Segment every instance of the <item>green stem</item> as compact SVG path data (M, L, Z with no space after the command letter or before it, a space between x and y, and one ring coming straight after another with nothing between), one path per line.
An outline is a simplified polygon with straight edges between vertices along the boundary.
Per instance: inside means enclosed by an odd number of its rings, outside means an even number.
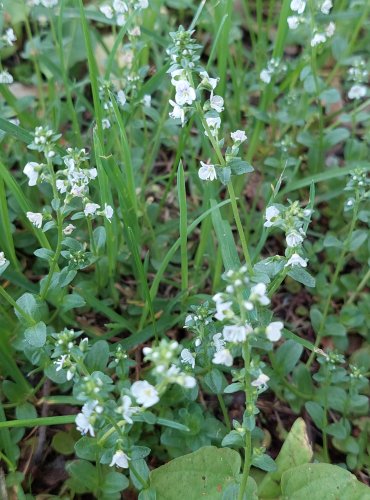
M238 496L238 500L243 500L246 488L252 460L252 442L251 431L245 428L245 451L244 464L239 492ZM246 341L243 347L243 353L245 376L245 382L246 407L248 410L253 403L251 381L250 372L249 374L251 353L249 344Z
M317 348L321 341L326 321L335 287L338 278L341 271L343 267L346 254L348 250L353 232L356 224L359 207L359 197L357 193L351 222L348 234L346 239L343 245L342 250L337 261L337 263L334 274L331 281L328 295L325 303L323 312L317 335L315 342L315 348ZM312 365L315 356L315 352L313 349L306 364L308 368Z
M231 426L229 417L227 409L222 394L217 394L217 396L220 406L223 416L224 422L226 426L227 430L227 432L230 432L231 430Z
M12 305L17 312L23 317L25 318L27 322L35 326L36 322L36 321L23 310L14 300L4 289L1 285L0 288L0 294L8 303Z
M357 287L355 291L348 300L345 304L345 306L350 305L353 303L357 296L364 287L366 286L370 279L370 268L368 271Z

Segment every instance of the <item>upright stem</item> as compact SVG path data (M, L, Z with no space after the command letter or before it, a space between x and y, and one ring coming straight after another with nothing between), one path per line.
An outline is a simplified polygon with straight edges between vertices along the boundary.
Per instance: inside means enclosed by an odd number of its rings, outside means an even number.
M241 483L238 496L238 500L243 500L246 488L252 460L252 446L251 431L245 428L245 451L244 464ZM244 382L245 386L246 404L247 411L253 404L251 385L251 379L249 371L250 367L250 356L251 358L250 347L247 341L243 346L243 354L245 374L245 378Z
M352 219L350 225L347 237L343 245L342 250L337 261L337 263L334 274L331 281L328 295L325 303L321 321L319 327L315 343L315 348L319 348L318 347L321 341L325 324L337 280L341 271L343 267L346 254L348 250L357 219L357 216L359 208L359 198L356 194L356 199L353 211ZM314 358L316 349L311 352L311 353L306 365L308 368L312 365Z

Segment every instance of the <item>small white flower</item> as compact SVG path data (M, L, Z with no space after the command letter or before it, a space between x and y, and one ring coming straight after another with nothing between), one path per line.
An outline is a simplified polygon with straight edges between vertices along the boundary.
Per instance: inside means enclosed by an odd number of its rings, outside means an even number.
M210 102L210 107L219 113L221 113L224 109L224 100L221 96L217 95L215 95L211 97Z
M211 88L212 96L214 90L218 84L219 78L210 78L207 72L205 71L203 71L198 74L201 76L202 80L202 85L209 85Z
M9 84L13 83L13 78L11 74L6 70L4 70L0 72L0 84Z
M336 27L335 23L334 22L330 22L326 27L325 30L326 36L330 38L334 35Z
M112 207L110 205L106 204L105 203L105 207L101 214L102 215L103 215L107 218L110 223L113 216L114 212L114 211Z
M51 8L57 5L58 4L58 0L41 0L42 5L47 8Z
M39 171L41 166L39 163L35 162L28 162L25 166L23 170L23 172L28 178L29 179L28 184L30 186L35 186L37 182L39 175Z
M330 11L333 5L331 0L324 0L323 4L322 4L320 9L322 13L326 15L329 14Z
M233 141L237 143L241 143L247 140L247 136L244 131L240 130L235 130L237 131L233 132L230 134Z
M350 89L348 93L348 98L357 100L362 98L366 96L367 90L365 86L364 85L354 84Z
M100 207L101 206L95 203L87 203L85 206L84 210L85 216L94 215L96 212Z
M101 6L100 6L99 10L107 19L111 19L113 18L114 12L111 6L105 4Z
M271 206L267 207L265 216L266 220L265 224L264 222L264 227L269 227L273 226L276 221L277 217L279 216L280 212L275 206Z
M311 43L311 47L314 47L326 41L326 37L324 34L320 33L316 33L311 40L310 45Z
M107 129L111 128L111 124L109 120L110 119L104 118L102 120L102 125L103 129Z
M119 90L117 94L117 100L120 106L123 107L125 104L127 100L125 92L123 90Z
M94 429L92 423L92 415L94 410L98 403L97 401L90 401L82 406L82 411L76 417L75 421L77 430L83 435L89 433L93 438L95 435Z
M4 38L4 39L7 44L7 45L12 46L14 41L16 41L16 37L13 29L12 28L8 28L5 33Z
M0 252L0 267L4 266L8 261L7 260L5 257L5 256L4 252Z
M307 267L307 259L302 258L299 254L295 253L290 257L290 258L285 265L285 267L292 266L296 266Z
M132 401L130 397L126 395L125 394L122 398L122 406L118 409L121 411L123 418L128 424L132 424L133 422L132 418L131 418L134 413L135 413L140 409L137 407L132 407Z
M258 378L251 382L251 385L255 387L258 387L266 385L266 384L270 378L266 375L262 373L258 376Z
M195 364L195 359L193 355L190 351L190 350L185 348L185 349L182 350L180 355L182 364L183 363L190 364L190 365L194 370Z
M293 30L297 29L300 23L300 18L297 16L289 16L287 19L288 25L291 30Z
M66 236L67 235L73 234L72 233L76 227L72 224L67 225L63 230L63 232Z
M180 106L182 106L186 104L191 105L192 103L196 98L196 94L194 89L187 80L179 80L176 84L176 90L175 99L176 103Z
M294 247L299 246L303 241L303 236L299 233L296 231L294 230L290 232L286 237L287 246L291 248Z
M169 103L173 106L173 110L169 113L169 116L173 119L180 119L182 124L183 125L184 125L185 119L185 112L183 108L178 105L178 104L171 100L169 100Z
M292 0L290 4L290 6L291 10L292 10L298 13L298 14L302 14L304 12L306 5L306 1L304 0Z
M113 9L118 13L123 13L128 11L128 8L127 3L121 0L114 0L113 3Z
M147 94L145 94L142 100L144 107L151 107L151 95Z
M264 283L258 283L258 284L252 287L251 290L250 300L251 300L255 301L264 306L269 304L271 300L267 297L266 292L267 291L266 286Z
M68 358L68 356L67 354L63 354L65 355L61 355L55 362L54 360L54 365L56 366L55 370L58 371L59 371L63 368L67 358Z
M225 342L223 338L222 337L222 333L216 333L212 338L213 342L213 346L214 345L217 352L223 349L225 345Z
M231 301L223 302L218 301L217 303L216 301L216 314L214 315L217 320L221 321L227 318L231 318L235 315L234 314L232 310L232 303Z
M221 121L220 117L206 117L206 122L208 126L211 130L211 132L213 136L217 135L217 131L220 127L221 125ZM207 132L204 133L207 135Z
M266 335L268 339L272 342L277 342L275 341L281 340L280 339L282 335L282 331L284 327L284 325L281 321L277 321L275 322L271 322L266 328Z
M271 72L266 69L263 69L260 73L260 78L264 83L269 84L271 81Z
M186 388L189 389L193 388L196 386L196 382L197 383L195 378L189 375L185 375L184 377L181 385Z
M128 461L131 459L121 450L119 450L113 455L111 463L109 464L111 467L114 466L122 468L128 468L129 466Z
M247 335L253 332L253 328L248 324L246 326L240 325L235 325L225 326L223 329L223 336L226 341L231 342L237 343L241 343L245 341L247 337Z
M39 213L27 212L26 215L28 219L35 227L40 228L41 228L42 224L43 217L41 213Z
M201 165L202 165L198 172L198 175L201 180L208 180L212 181L216 179L217 178L216 171L214 165L210 164L207 164L201 161Z
M135 5L135 9L144 9L148 8L149 4L148 0L139 0Z
M158 392L155 387L150 384L146 381L137 381L132 384L131 388L131 392L138 404L142 405L145 408L155 405L159 400Z
M215 364L222 364L226 366L231 367L233 364L233 357L228 349L224 349L217 351L214 355L212 361Z

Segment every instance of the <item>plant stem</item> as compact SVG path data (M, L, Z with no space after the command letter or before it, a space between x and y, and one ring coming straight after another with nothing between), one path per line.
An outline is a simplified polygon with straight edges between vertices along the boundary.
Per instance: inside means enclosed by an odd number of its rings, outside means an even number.
M323 333L324 328L335 286L340 273L343 267L346 254L348 250L357 219L357 216L359 208L359 198L357 193L351 222L347 237L343 244L342 250L339 256L333 277L330 284L329 291L325 304L315 343L315 348L319 347ZM315 355L315 351L312 351L306 364L308 368L312 365Z
M227 430L227 432L230 432L231 430L231 426L229 417L223 396L221 394L217 394L217 396L220 406L223 416L224 422L226 426Z
M244 464L241 483L238 496L238 500L243 500L245 492L252 460L252 446L251 431L245 428L245 451ZM251 379L249 371L250 367L250 360L251 356L249 342L245 342L243 346L243 353L245 376L245 386L246 404L246 408L249 409L251 405L253 406L252 390L251 385Z
M1 285L0 287L0 295L10 304L17 310L19 314L25 318L30 324L35 325L36 321L24 311L4 289Z

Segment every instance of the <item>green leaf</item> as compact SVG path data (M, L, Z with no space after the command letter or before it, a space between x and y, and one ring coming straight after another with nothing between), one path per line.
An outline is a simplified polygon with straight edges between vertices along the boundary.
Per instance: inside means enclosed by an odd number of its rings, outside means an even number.
M241 175L247 173L253 172L254 168L246 161L245 161L238 159L233 159L228 162L228 167L230 167L231 171L232 174L237 175Z
M85 363L90 372L97 371L104 371L105 368L108 362L109 356L109 346L107 342L103 340L100 340L95 343L87 354L85 359Z
M76 460L71 462L66 465L66 471L70 474L73 481L73 487L77 493L81 493L94 491L97 486L98 481L98 477L96 469L90 462L83 460Z
M233 430L227 434L223 439L221 445L224 447L229 447L234 446L239 448L243 448L245 445L245 439L240 432L236 431L237 430Z
M270 472L276 471L277 467L274 460L268 455L266 454L261 454L263 455L258 455L252 458L252 465L260 469L265 471Z
M299 266L295 266L291 268L287 274L292 278L308 287L314 288L316 283L314 277L304 269Z
M341 142L347 139L350 135L350 131L346 128L338 128L330 131L325 135L324 140L324 146L327 150L328 149Z
M72 293L64 296L61 305L61 309L64 313L72 309L83 307L86 303L83 297L80 295L76 293Z
M223 185L227 185L230 181L231 175L231 169L228 167L223 167L215 166L217 177L219 179Z
M242 500L258 500L257 489L257 485L254 479L249 475L247 482L246 489ZM226 487L221 500L239 500L239 495L240 483L233 483Z
M52 448L59 453L63 455L71 455L74 451L75 440L73 438L70 433L62 431L58 431L53 437L52 442Z
M297 363L301 356L303 351L303 347L299 344L293 340L289 340L278 348L275 354L274 367L283 375L285 375L291 371Z
M230 384L224 389L224 393L229 394L244 390L243 384L241 382L238 382Z
M217 394L222 394L227 384L226 378L220 370L214 368L208 373L204 376L203 381L207 387L212 393Z
M46 326L44 322L40 321L37 324L26 329L24 333L26 341L33 347L42 347L46 342Z
M367 240L368 236L368 231L362 230L357 230L352 233L352 235L349 248L350 251L354 251L356 250Z
M306 464L295 467L285 472L282 477L282 493L284 497L290 500L301 500L305 498L312 500L334 499L337 500L365 500L370 498L370 489L364 484L358 481L354 475L342 468L334 465L326 464Z
M37 413L35 407L30 403L26 402L21 404L17 406L16 411L16 415L17 419L28 419L37 418Z
M305 407L307 411L317 427L320 429L322 429L324 425L324 409L317 402L311 401L309 401L305 403Z
M239 453L228 448L221 449L211 446L201 448L195 452L175 459L164 465L152 471L150 475L150 487L156 491L157 498L163 500L178 500L184 497L184 493L187 492L186 498L191 499L213 500L222 499L225 490L229 484L236 482L236 478L240 470L241 461Z
M31 323L37 322L47 317L48 310L47 306L45 302L41 302L36 295L29 293L24 293L16 302L17 304L28 317L29 317L28 324L33 324ZM25 323L25 317L15 308L15 314L21 323Z
M77 456L82 459L94 461L99 451L99 447L97 444L95 439L85 436L84 436L75 443L74 448Z
M128 478L124 475L120 473L115 471L111 471L105 476L104 481L102 488L104 494L109 495L125 490L129 486L129 482Z
M310 445L307 433L306 424L302 418L298 418L294 423L286 438L278 456L275 461L277 467L276 471L266 475L259 486L258 493L261 498L268 498L275 499L281 496L280 485L281 477L284 472L295 466L307 463L312 459L313 453L312 449Z

